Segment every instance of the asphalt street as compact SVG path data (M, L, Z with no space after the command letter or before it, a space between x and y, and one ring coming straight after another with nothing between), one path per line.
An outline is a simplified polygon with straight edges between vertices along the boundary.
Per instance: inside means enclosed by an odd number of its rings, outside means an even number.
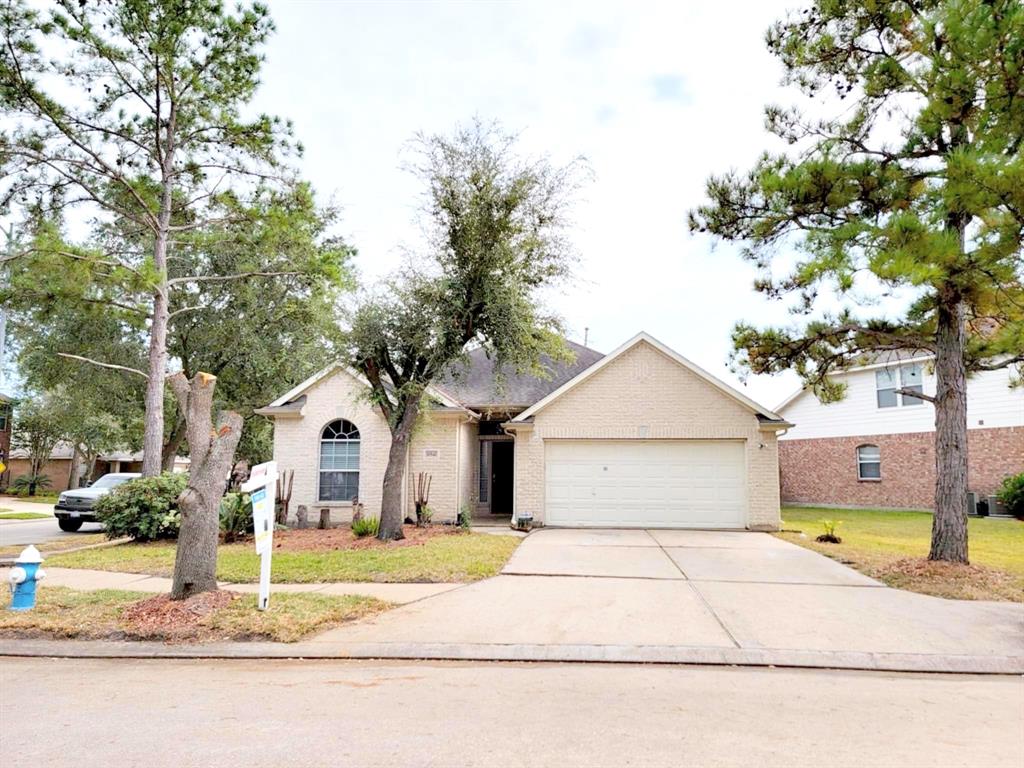
M482 664L321 661L226 661L88 660L5 658L0 661L0 738L4 765L76 766L366 766L813 766L985 766L989 768L1024 765L1024 690L1019 678L740 668L577 664Z

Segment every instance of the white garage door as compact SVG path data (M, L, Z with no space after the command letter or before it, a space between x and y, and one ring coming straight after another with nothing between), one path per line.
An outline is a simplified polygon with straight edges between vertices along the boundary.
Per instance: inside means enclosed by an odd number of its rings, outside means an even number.
M639 526L645 527L744 528L746 524L745 462L744 443L737 441L699 441L695 440L635 441L594 440L576 441L547 440L545 444L546 466L545 519L549 525L590 527Z

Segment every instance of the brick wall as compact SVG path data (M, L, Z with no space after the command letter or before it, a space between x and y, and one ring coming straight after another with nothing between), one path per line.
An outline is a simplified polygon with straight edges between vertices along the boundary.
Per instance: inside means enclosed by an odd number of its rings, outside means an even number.
M935 465L934 448L934 432L911 433L779 441L779 458L782 501L787 502L920 509L931 509L934 504ZM968 430L968 489L986 496L995 492L1005 476L1024 472L1024 427ZM865 444L878 445L881 455L881 480L858 480L856 448Z
M294 470L293 494L290 508L293 515L299 505L306 505L313 520L321 507L331 508L334 521L351 520L351 504L347 502L318 502L318 470L320 434L327 423L340 418L352 422L360 431L360 459L359 498L367 515L379 517L383 479L391 443L390 431L382 414L365 399L363 385L344 371L337 371L306 391L307 399L303 418L275 418L274 441L274 458L281 470ZM415 431L409 451L405 489L406 515L414 515L413 478L418 471L432 474L430 505L437 521L454 518L460 493L461 474L468 466L464 461L460 463L459 424L466 419L461 413L425 414ZM436 451L436 455L428 455L427 451Z
M50 483L48 487L40 491L40 493L55 492L67 490L71 467L70 459L52 459L43 464L42 474L50 479ZM13 483L19 476L28 476L30 472L30 461L26 459L10 459L9 464L9 482Z
M516 464L515 500L516 510L532 511L536 521L543 521L544 485L544 440L556 439L744 439L747 469L748 526L756 528L777 528L779 521L779 494L776 434L759 430L754 413L650 345L643 341L537 413L532 429L520 429L516 436L515 460Z

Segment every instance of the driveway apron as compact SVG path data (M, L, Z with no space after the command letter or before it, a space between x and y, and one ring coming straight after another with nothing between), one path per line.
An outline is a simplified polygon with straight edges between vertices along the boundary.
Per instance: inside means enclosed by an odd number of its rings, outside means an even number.
M766 534L749 532L543 529L528 536L499 575L321 635L312 643L491 644L690 647L694 648L985 656L1024 658L1024 605L944 600L891 589L835 561Z

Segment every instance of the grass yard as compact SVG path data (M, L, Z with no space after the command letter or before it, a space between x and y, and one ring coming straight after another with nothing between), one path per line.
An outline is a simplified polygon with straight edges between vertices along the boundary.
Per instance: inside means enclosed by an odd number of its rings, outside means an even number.
M31 503L37 503L43 505L54 505L58 502L59 493L38 493L34 496L9 495L4 497L0 497L0 503L5 498L9 498L20 502Z
M1011 519L969 518L968 542L971 565L967 567L927 562L933 515L921 512L797 507L785 507L782 511L784 532L776 534L780 538L829 556L891 586L931 595L961 599L1019 601L1024 600L1024 522ZM823 532L820 519L842 520L837 533L843 541L838 545L815 542L815 537ZM792 530L802 531L806 538L797 533Z
M73 535L63 536L59 539L43 542L37 545L49 564L50 555L71 549L90 546L104 543L109 541L103 532L97 533L80 533ZM0 558L6 558L17 556L27 545L10 545L0 547Z
M280 583L349 582L462 582L480 580L497 574L520 542L516 537L474 533L451 533L432 537L415 546L396 546L384 544L370 548L317 551L274 551L272 563L272 581ZM47 566L141 573L167 577L172 576L176 545L171 541L143 544L130 544L58 555L47 559ZM250 542L219 546L217 576L219 580L237 583L258 582L259 560Z
M0 519L17 520L40 519L53 517L53 513L25 512L17 512L6 509L0 509Z
M5 610L10 601L6 589L0 601L0 637L75 639L151 640L185 642L228 640L265 640L293 642L343 623L378 613L391 607L388 603L363 596L334 596L298 593L281 593L273 595L268 611L256 610L256 596L221 592L198 596L179 603L170 603L165 597L136 592L115 590L78 591L62 587L44 586L40 588L37 607L25 613Z

